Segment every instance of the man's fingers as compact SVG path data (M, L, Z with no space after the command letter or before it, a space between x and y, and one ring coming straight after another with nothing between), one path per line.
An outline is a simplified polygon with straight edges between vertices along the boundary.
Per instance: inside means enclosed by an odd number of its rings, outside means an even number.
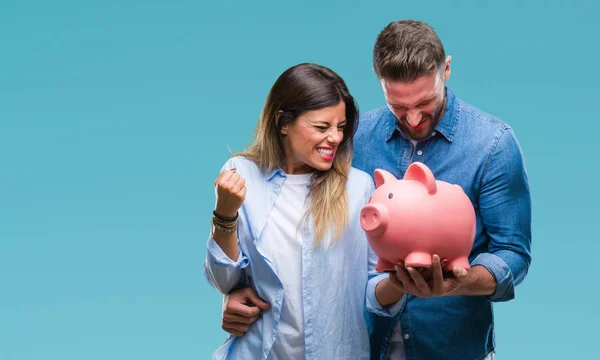
M420 272L409 266L408 271L416 286L424 296L430 296L431 293L431 289L427 283L424 279Z
M395 266L396 274L396 276L408 293L416 294L417 293L417 289L407 272L404 268L397 266Z
M249 325L255 322L259 317L257 316L250 317L246 317L241 315L228 313L227 312L223 314L223 323L238 323L245 324Z
M447 267L449 261L447 259L443 259L441 263L442 264L442 268L444 271L448 271L449 269Z
M270 304L269 304L261 299L255 291L251 288L247 288L246 292L245 294L250 302L258 307L259 309L264 310L270 309Z
M465 269L461 267L457 266L455 266L453 270L453 274L456 276L458 280L463 280L467 277L468 273L469 272Z
M395 273L394 272L390 272L389 275L389 280L392 285L398 290L401 292L405 292L405 290L402 284L397 278Z
M236 336L243 336L247 330L245 331L241 331L229 326L226 326L224 323L222 326L222 329L228 333L229 333Z
M259 316L261 309L255 306L248 306L236 301L227 302L226 313L235 314L241 315L245 317L250 317Z
M444 285L443 272L441 263L439 255L433 255L432 261L433 281L433 293L437 295L442 295L444 289Z

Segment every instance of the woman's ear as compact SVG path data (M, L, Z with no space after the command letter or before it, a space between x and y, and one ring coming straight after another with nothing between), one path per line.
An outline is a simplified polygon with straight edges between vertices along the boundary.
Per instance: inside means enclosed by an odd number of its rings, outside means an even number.
M275 121L276 127L279 127L279 123L280 117L283 112L282 110L278 110L275 114ZM287 135L287 124L286 124L281 127L280 132L283 135Z

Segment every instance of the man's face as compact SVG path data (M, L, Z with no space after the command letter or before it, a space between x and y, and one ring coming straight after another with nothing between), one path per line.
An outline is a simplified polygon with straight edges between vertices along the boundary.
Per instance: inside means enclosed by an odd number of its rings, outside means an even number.
M414 81L409 83L390 81L384 78L380 79L385 98L389 108L396 117L400 127L404 135L413 140L422 140L431 134L443 115L445 95L444 86L448 74L449 76L449 62L443 72L435 72L421 76Z

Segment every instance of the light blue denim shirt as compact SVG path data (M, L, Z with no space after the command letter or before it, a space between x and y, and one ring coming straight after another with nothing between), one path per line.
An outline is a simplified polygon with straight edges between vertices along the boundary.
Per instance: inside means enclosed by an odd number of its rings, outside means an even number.
M447 99L444 116L431 135L417 144L416 149L402 133L395 117L387 107L376 109L362 115L355 139L355 152L353 165L372 176L375 168L385 169L401 179L411 162L419 161L427 165L437 179L460 185L473 203L476 213L477 227L475 241L470 257L471 266L481 265L490 271L497 283L496 292L490 296L452 296L426 299L410 296L404 298L399 316L392 317L367 314L373 359L385 359L394 327L399 317L403 334L406 359L453 359L468 360L481 359L494 349L493 302L512 300L515 295L515 286L525 278L531 259L531 208L530 193L524 159L513 130L504 122L456 98L452 91L446 88Z
M374 292L380 274L374 271L377 258L370 248L359 220L360 210L368 201L374 189L373 181L367 173L351 168L347 184L349 203L349 227L341 239L331 247L313 247L314 234L312 226L303 226L302 267L302 298L304 317L305 349L306 359L370 359L369 339L364 314L365 309L383 316L392 316L400 310L401 301L386 310L377 303ZM211 237L207 243L207 253L204 265L204 274L211 285L223 293L227 293L237 286L252 286L261 298L271 305L242 337L230 336L213 355L213 359L266 359L277 336L284 291L276 270L267 254L261 252L259 244L263 241L263 229L287 176L280 170L264 173L252 162L244 158L231 158L222 169L234 168L246 180L247 194L239 213L238 228L238 258L236 262L227 257ZM313 224L310 216L307 224ZM373 281L367 286L370 277Z

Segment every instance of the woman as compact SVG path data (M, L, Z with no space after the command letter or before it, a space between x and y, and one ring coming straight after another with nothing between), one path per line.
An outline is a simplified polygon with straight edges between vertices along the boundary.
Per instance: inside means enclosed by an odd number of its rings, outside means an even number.
M358 120L358 109L343 80L331 70L315 64L300 64L287 70L277 79L268 96L255 132L255 140L247 150L227 161L215 182L217 199L213 220L213 231L208 241L204 272L210 284L225 295L236 286L251 286L271 306L243 337L231 337L212 357L220 359L369 359L369 342L363 314L365 306L374 312L374 302L391 303L389 294L398 294L397 289L384 289L391 284L385 281L378 286L377 301L374 290L366 292L368 279L380 275L373 270L377 259L370 248L359 222L360 209L367 203L374 187L371 176L351 167L352 139Z

